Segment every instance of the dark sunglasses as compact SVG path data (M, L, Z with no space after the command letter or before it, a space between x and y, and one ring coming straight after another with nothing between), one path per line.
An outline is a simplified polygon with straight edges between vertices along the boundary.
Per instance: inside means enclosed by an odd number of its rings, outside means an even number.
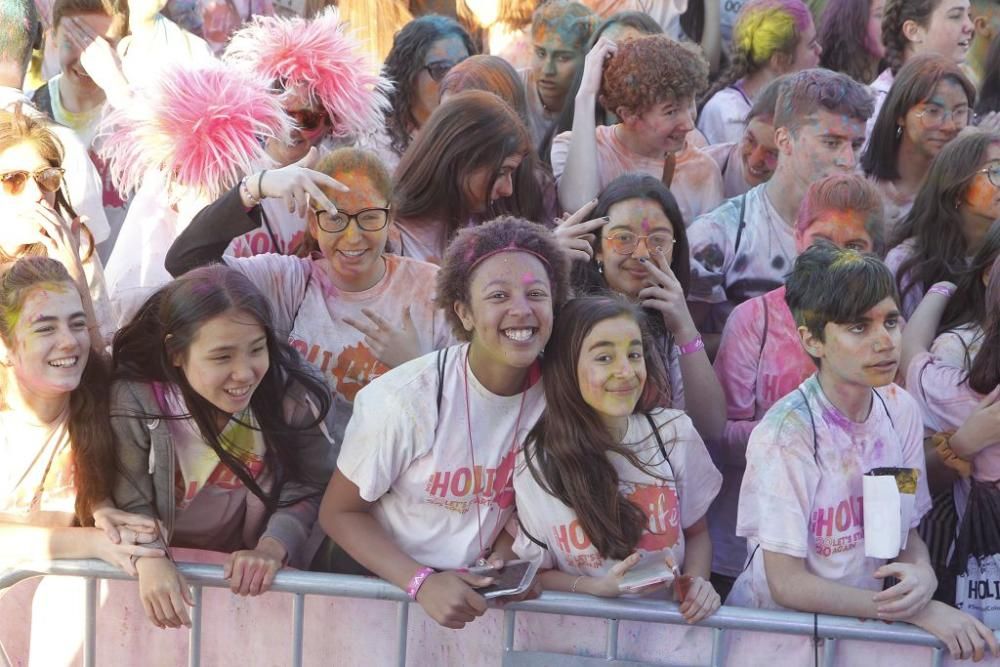
M297 126L301 129L309 131L315 130L322 125L327 118L326 112L321 110L315 110L303 109L305 110L290 111L286 112L288 116L294 120Z
M32 172L21 170L7 172L0 174L0 182L5 193L14 196L21 194L26 186L29 178L33 178L40 189L47 193L54 193L60 189L64 172L64 169L56 167L47 167Z
M456 63L446 60L440 60L431 62L424 66L422 69L427 71L430 77L436 82L440 82L455 65Z

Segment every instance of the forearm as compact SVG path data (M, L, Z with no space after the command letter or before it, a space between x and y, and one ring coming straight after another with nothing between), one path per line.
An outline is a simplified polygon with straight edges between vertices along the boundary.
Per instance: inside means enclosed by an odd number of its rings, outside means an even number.
M704 0L704 19L703 30L700 45L705 58L708 62L712 73L718 72L720 65L722 43L721 30L721 0Z
M544 591L550 591L572 592L597 596L602 596L602 592L598 586L602 579L585 575L574 575L554 569L539 572L538 577Z
M948 302L949 296L936 292L928 292L924 297L903 329L900 362L900 370L905 374L913 358L918 354L929 350L934 340L937 328Z
M40 561L58 559L74 559L97 558L96 540L105 538L98 529L79 527L44 527L0 522L0 541L4 546L0 555L0 560L16 562L23 561Z
M863 618L877 618L877 605L872 598L876 592L844 585L822 578L807 571L802 560L764 550L763 554L769 588L772 596L777 603L787 608L799 611ZM778 563L788 563L792 561L799 561L797 567L786 567Z
M754 428L759 424L760 420L752 419L740 420L728 419L725 426L719 449L721 455L719 462L724 464L744 468L746 464L746 450L750 435Z
M420 563L404 553L372 515L367 512L342 511L321 517L322 525L331 538L359 563L376 575L405 590L413 576L424 564Z
M707 524L703 518L698 522L699 528L694 531L685 531L685 556L682 571L685 575L709 579L711 574L712 554L711 538L707 528Z
M598 178L595 107L595 97L591 94L583 93L577 95L575 102L575 111L572 130L572 137L564 171L559 179L558 190L559 202L564 210L575 211L599 194L599 182Z
M704 349L679 356L679 365L684 387L685 408L696 429L713 452L717 449L726 427L726 402L725 395Z
M261 226L260 209L256 207L248 211L237 186L198 213L172 244L165 258L165 268L175 277L199 266L219 261L232 239L254 230Z
M930 560L929 553L925 544L920 537L916 529L910 529L907 539L907 545L905 549L901 551L899 555L896 559L897 562L930 566Z

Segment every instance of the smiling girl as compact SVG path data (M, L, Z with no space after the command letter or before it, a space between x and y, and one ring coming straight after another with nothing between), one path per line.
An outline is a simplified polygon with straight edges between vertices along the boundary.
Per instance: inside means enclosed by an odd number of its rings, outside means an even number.
M100 558L135 575L132 557L163 558L162 550L135 544L150 542L155 528L152 519L115 510L110 502L114 465L107 388L110 373L107 362L87 331L93 310L83 301L79 288L59 261L41 257L26 257L0 268L0 349L3 363L0 372L0 487L0 541L5 545L0 559L9 562L72 558Z
M328 204L312 197L308 216L309 239L304 245L317 248L301 257L273 254L237 258L222 254L230 240L257 225L245 210L235 191L200 213L169 250L165 267L176 276L193 267L221 260L248 277L270 300L277 329L288 334L290 344L320 370L333 395L333 435L339 442L351 415L351 406L358 391L386 371L422 354L451 345L454 340L444 314L432 301L437 266L384 252L393 225L391 179L374 153L343 147L321 159L310 178L329 177L324 183L339 183L349 188L348 192L317 184L325 190ZM269 178L279 196L306 198L297 179L306 170L293 166L269 173Z
M268 300L240 272L221 266L199 268L159 289L114 340L115 378L111 411L120 467L114 497L121 508L160 520L165 531L157 546L179 546L229 552L223 569L234 593L256 595L268 589L276 572L285 565L307 566L318 543L308 539L315 520L320 494L331 473L338 449L322 423L330 404L328 390L291 347L275 333ZM139 594L149 619L160 628L191 625L185 603L191 604L185 581L170 559L138 559Z
M663 378L657 375L654 348L644 330L644 316L639 308L618 297L584 297L569 301L553 331L551 352L543 359L547 411L534 427L517 459L514 483L520 529L513 549L523 557L539 560L548 570L539 575L544 588L612 597L622 594L623 577L631 570L668 572L675 564L687 579L674 582L674 595L687 622L695 623L717 610L721 600L708 581L712 551L705 514L721 485L721 479L691 421L680 411L655 407ZM665 591L663 584L652 584L641 592Z
M539 225L508 217L460 231L449 248L438 279L436 301L445 311L457 336L467 342L414 360L383 375L358 393L335 474L323 500L320 521L329 536L363 567L404 590L439 624L457 629L486 612L485 600L474 589L491 581L465 570L480 561L502 559L513 554L496 543L514 508L512 481L515 454L545 406L537 364L569 289L565 261L551 234Z

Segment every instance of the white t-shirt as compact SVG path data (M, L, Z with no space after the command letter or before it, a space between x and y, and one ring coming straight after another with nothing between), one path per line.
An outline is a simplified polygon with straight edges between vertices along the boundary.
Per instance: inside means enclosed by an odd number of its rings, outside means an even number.
M69 408L50 424L34 423L23 415L9 410L0 411L0 515L0 519L49 526L70 526L74 523L76 494L69 428Z
M746 118L751 109L751 103L744 93L731 85L720 90L711 97L703 108L698 118L697 127L705 136L709 144L732 143L737 143L741 140L744 130Z
M423 349L429 351L446 347L455 341L444 314L433 302L438 267L407 258L386 254L386 274L376 285L361 292L350 292L339 289L330 281L326 259L318 257L308 259L270 253L247 258L224 257L225 262L248 277L267 297L274 313L276 330L287 333L290 342L302 356L320 370L332 393L334 417L331 424L333 437L340 442L351 415L353 401L360 389L389 370L374 354L366 343L364 334L344 322L348 318L361 322L369 321L361 309L372 310L395 326L403 326L403 308L409 306L414 326Z
M447 348L440 409L435 402L438 392L438 353L427 354L387 373L358 392L337 465L342 474L358 486L361 497L375 504L371 513L403 551L422 564L438 569L452 569L469 566L488 551L514 510L513 472L516 453L545 407L541 380L535 383L525 393L501 397L484 388L467 365L468 344Z
M637 468L619 454L608 455L620 477L619 488L622 495L641 509L648 519L648 524L635 548L641 555L639 569L645 564L662 563L664 550L671 549L679 564L683 563L685 548L684 531L703 517L721 486L722 477L713 464L705 446L688 417L679 410L663 409L653 414L668 457L664 458L647 418L640 414L630 415L624 440L655 475ZM574 575L603 576L619 561L603 557L585 533L574 511L542 488L527 467L525 452L521 451L518 456L514 479L518 518L525 531L548 546L545 550L530 539L520 530L513 547L518 556L540 562L544 569L554 568Z
M922 418L915 399L895 384L875 390L869 415L863 423L852 422L826 398L815 374L771 408L751 435L747 451L747 465L740 496L736 534L748 538L748 556L759 546L768 551L804 559L807 571L817 576L851 587L879 591L882 582L871 575L886 561L865 557L862 480L865 473L876 467L907 467L920 469L915 506L910 528L915 528L930 506L924 459ZM771 597L764 568L763 554L758 553L738 578L726 603L742 606L775 609L781 608Z
M289 212L283 200L279 198L264 198L260 204L263 224L256 229L233 239L225 251L224 255L238 257L250 257L267 253L276 253L286 255L294 255L305 235L308 222L294 212Z
M786 275L792 268L796 254L792 226L781 218L766 195L766 183L747 191L743 220L745 225L741 235L739 231L742 196L730 199L711 212L696 220L688 229L692 275L690 300L734 307L750 298L764 294L784 284ZM741 240L736 248L737 236Z

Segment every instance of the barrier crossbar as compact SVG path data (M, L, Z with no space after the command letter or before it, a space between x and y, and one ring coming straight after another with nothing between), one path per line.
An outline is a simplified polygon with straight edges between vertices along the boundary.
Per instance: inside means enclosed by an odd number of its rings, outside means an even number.
M823 665L834 665L837 640L866 641L933 648L931 665L938 667L943 663L944 645L930 634L912 625L901 623L890 624L866 622L851 618L786 611L761 610L724 606L699 626L713 628L711 667L723 665L724 632L733 630L809 636L824 641ZM679 625L686 624L676 604L659 600L597 598L578 594L547 592L537 599L504 605L503 639L505 655L513 655L515 619L518 611L605 619L607 632L605 660L618 660L618 632L620 620ZM410 598L403 591L385 581L376 578L283 570L276 575L270 590L292 594L291 645L291 666L300 667L303 663L304 596L313 595L394 601L398 604L396 664L406 665ZM23 566L19 569L0 571L0 591L30 577L41 575L80 577L86 580L85 609L84 666L96 666L96 620L98 579L129 580L134 578L109 564L95 560L60 560ZM191 620L188 665L198 667L201 663L201 595L203 587L229 588L221 566L178 562L178 568L191 586L195 605Z

